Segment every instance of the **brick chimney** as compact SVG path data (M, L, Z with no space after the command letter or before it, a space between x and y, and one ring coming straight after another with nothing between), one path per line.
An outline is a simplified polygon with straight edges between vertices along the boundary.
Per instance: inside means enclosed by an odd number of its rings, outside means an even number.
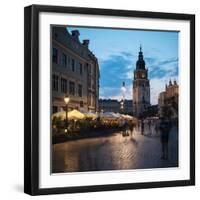
M82 44L86 47L88 48L89 46L89 41L90 40L86 39L82 41L84 42Z
M79 36L80 34L78 30L72 30L71 33L72 33L72 37L77 41L79 41Z

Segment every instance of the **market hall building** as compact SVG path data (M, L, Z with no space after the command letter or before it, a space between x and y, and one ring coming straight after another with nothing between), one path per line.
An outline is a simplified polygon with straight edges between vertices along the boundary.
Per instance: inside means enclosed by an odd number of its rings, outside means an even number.
M52 26L52 44L51 50L52 60L51 64L52 80L51 88L52 108L52 112L54 113L65 109L64 97L67 95L71 98L68 105L68 110L76 109L83 112L93 111L94 112L98 111L99 87L99 79L100 75L98 61L95 55L90 51L89 46L89 40L83 40L82 43L79 39L80 34L78 30L74 30L69 33L66 27L56 26Z

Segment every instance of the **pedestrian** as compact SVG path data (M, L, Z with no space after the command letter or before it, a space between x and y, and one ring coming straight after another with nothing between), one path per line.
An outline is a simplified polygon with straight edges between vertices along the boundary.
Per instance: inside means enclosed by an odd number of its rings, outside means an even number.
M149 135L151 135L151 120L149 118L148 123L149 131Z
M149 118L148 122L148 126L150 131L151 125L151 120Z
M160 124L159 120L156 120L155 123L155 135L158 136L159 134L159 124Z
M142 118L141 121L141 134L144 135L144 122Z
M161 159L163 159L167 160L168 158L168 150L169 134L171 129L171 125L170 121L166 118L162 117L161 120L159 127L161 134L160 136L162 148L162 154Z
M136 126L137 130L138 131L139 131L140 125L140 121L138 120L136 125L137 127Z
M134 123L131 121L129 125L129 127L131 135L132 135L134 128Z
M122 136L125 137L123 136L128 136L129 134L128 135L129 125L127 121L124 121L123 129Z
M125 132L126 136L127 135L129 128L129 124L126 120L125 122L125 126L124 124Z

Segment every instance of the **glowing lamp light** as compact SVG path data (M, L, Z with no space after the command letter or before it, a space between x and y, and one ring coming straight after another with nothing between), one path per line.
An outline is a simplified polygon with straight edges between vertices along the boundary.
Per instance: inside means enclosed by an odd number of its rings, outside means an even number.
M68 104L70 100L71 99L67 96L65 96L64 99L65 103Z

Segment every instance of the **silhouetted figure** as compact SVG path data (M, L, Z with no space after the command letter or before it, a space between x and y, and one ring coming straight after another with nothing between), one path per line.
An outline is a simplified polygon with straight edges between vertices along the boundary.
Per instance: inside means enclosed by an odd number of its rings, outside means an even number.
M164 118L161 118L161 121L159 127L161 133L160 137L161 137L162 150L162 154L161 159L163 159L167 160L168 158L168 148L169 134L171 129L171 125L170 121Z
M149 135L151 135L151 120L148 120L148 125L149 131Z
M133 133L134 127L135 126L134 123L131 122L129 125L129 129L131 134Z
M155 121L155 135L157 136L159 132L159 122L157 121Z
M149 131L151 127L151 120L148 120L148 121Z
M129 134L128 132L129 130L129 125L127 121L125 121L123 128L123 134L121 135L126 136L130 135Z
M138 121L138 125L137 130L140 131L141 127L141 121Z
M144 135L144 122L142 118L141 123L141 134Z

